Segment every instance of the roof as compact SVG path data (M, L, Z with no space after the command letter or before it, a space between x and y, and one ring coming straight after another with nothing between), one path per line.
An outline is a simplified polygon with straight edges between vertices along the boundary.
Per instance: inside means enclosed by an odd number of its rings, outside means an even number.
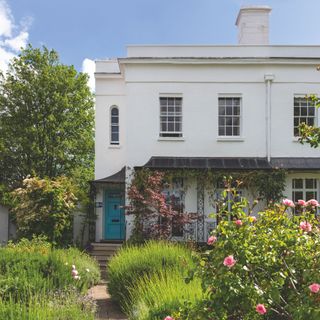
M320 170L320 158L272 158L269 164L267 158L251 157L177 157L151 157L150 160L142 167L157 169L204 169L227 170L268 170L280 168L291 170Z
M208 157L152 157L143 167L149 168L176 169L180 168L193 169L219 169L242 170L270 169L272 169L266 158L236 158L232 157L228 158Z
M92 183L96 184L113 183L124 183L125 181L126 172L126 168L124 166L121 170L114 174L104 178L92 181Z

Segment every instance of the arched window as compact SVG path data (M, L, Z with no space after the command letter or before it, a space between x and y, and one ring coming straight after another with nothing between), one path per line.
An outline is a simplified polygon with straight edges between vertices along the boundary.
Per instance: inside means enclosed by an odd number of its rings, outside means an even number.
M119 111L118 107L114 106L112 106L110 112L110 138L111 136L110 143L112 145L119 145Z

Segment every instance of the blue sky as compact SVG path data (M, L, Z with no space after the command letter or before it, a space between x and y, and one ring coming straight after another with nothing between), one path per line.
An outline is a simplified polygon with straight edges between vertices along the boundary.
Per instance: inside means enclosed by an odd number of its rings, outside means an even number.
M0 0L0 59L5 53L16 54L17 44L29 42L36 47L43 45L55 49L59 52L61 60L65 63L74 65L80 71L85 58L93 60L99 58L125 56L125 48L127 44L236 44L237 32L235 25L235 20L241 5L254 4L263 4L270 5L273 9L270 18L270 43L275 44L320 44L320 24L319 20L320 0L273 0L267 1L211 0L39 0ZM1 11L6 10L12 24L12 31L4 34L3 19L1 19Z

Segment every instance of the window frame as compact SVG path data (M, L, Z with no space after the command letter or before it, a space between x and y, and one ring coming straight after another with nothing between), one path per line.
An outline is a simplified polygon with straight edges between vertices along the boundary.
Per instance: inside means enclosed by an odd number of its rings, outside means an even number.
M310 177L298 177L296 178L292 178L291 181L292 199L295 203L296 202L301 199L306 201L309 200L306 195L308 191L309 192L313 192L317 196L310 198L318 200L319 198L319 179ZM314 181L316 184L316 186L312 188L308 188L306 187L307 183L305 182L308 180L314 180ZM294 181L296 180L302 180L302 188L298 188L294 186ZM296 192L300 192L302 193L302 197L298 199L297 200L294 194Z
M162 140L162 139L166 140L175 139L180 140L178 139L183 139L183 99L182 94L160 94L158 99L159 109L159 139ZM167 101L167 106L166 104L167 111L163 112L162 109L163 105L161 103L161 99L178 99L181 100L180 106L181 110L180 112L176 112L176 104L174 101L174 110L172 114L170 114L168 110L169 106L168 100ZM174 129L173 131L169 131L168 128L169 123L173 123ZM175 130L175 125L180 122L180 129L179 131ZM167 130L162 130L162 126L164 123L168 126L167 127ZM162 117L163 118L167 117L166 123L162 121ZM173 122L169 120L169 116L170 117L174 118ZM176 121L176 118L180 118L180 121Z
M292 133L294 138L298 138L300 135L295 133L295 129L304 121L299 120L299 123L297 127L295 124L295 119L297 118L299 119L304 118L308 119L312 117L308 116L309 112L308 108L313 106L311 106L307 105L307 116L301 115L301 110L302 106L301 105L299 106L300 110L300 115L298 116L295 115L295 106L296 108L295 101L297 99L306 99L306 96L308 96L308 94L294 94L293 99L293 110L292 108L293 116L292 120L293 119L292 123L293 127ZM316 108L316 102L310 99L311 103L315 104L314 105L314 113L313 118L314 120L312 125L316 127L318 127L319 122L318 115L318 108ZM308 121L306 121L307 123L308 125Z
M119 146L120 144L120 111L118 106L117 105L113 105L110 107L109 114L110 118L109 123L109 128L110 142L110 146ZM117 128L116 135L117 133L118 138L117 140L113 140L113 134L116 132L113 132L113 128ZM113 110L117 110L117 115L113 115L112 112ZM117 122L113 122L113 118L117 118Z
M218 96L217 111L217 133L218 139L222 139L225 140L229 139L233 140L234 139L238 140L242 139L243 127L243 98L241 94L219 94ZM233 119L233 117L238 117L239 119L239 125L237 126L233 125L233 121L232 119L232 124L231 126L232 130L232 134L227 136L226 131L227 126L226 123L226 119L230 115L227 115L227 111L226 109L224 115L220 115L220 107L224 107L220 105L220 100L223 99L239 99L239 114L234 114L234 110L232 110L232 114L230 116ZM238 127L240 132L236 135L233 134L234 127ZM225 130L225 134L220 134L220 128L223 126ZM225 125L220 125L220 118L221 118L224 117L224 124ZM228 105L223 106L226 108L227 106ZM236 107L233 104L232 107Z

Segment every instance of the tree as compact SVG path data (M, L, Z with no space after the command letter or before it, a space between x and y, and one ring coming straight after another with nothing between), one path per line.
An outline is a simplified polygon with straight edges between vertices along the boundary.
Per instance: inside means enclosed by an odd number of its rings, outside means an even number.
M67 178L62 176L53 180L49 179L29 178L24 179L22 187L15 190L11 193L13 197L13 206L12 210L16 217L16 222L19 236L31 239L34 235L38 236L45 235L49 240L61 245L70 243L72 239L72 224L73 212L76 206L77 202L73 183Z
M38 49L29 45L20 55L12 60L6 74L0 73L0 184L4 185L6 189L13 189L21 186L23 180L30 175L42 178L47 177L52 179L61 175L72 177L74 172L85 171L90 177L82 176L81 179L90 179L93 172L94 151L93 128L94 120L93 97L87 85L87 75L76 71L74 67L60 63L57 52L46 48Z

